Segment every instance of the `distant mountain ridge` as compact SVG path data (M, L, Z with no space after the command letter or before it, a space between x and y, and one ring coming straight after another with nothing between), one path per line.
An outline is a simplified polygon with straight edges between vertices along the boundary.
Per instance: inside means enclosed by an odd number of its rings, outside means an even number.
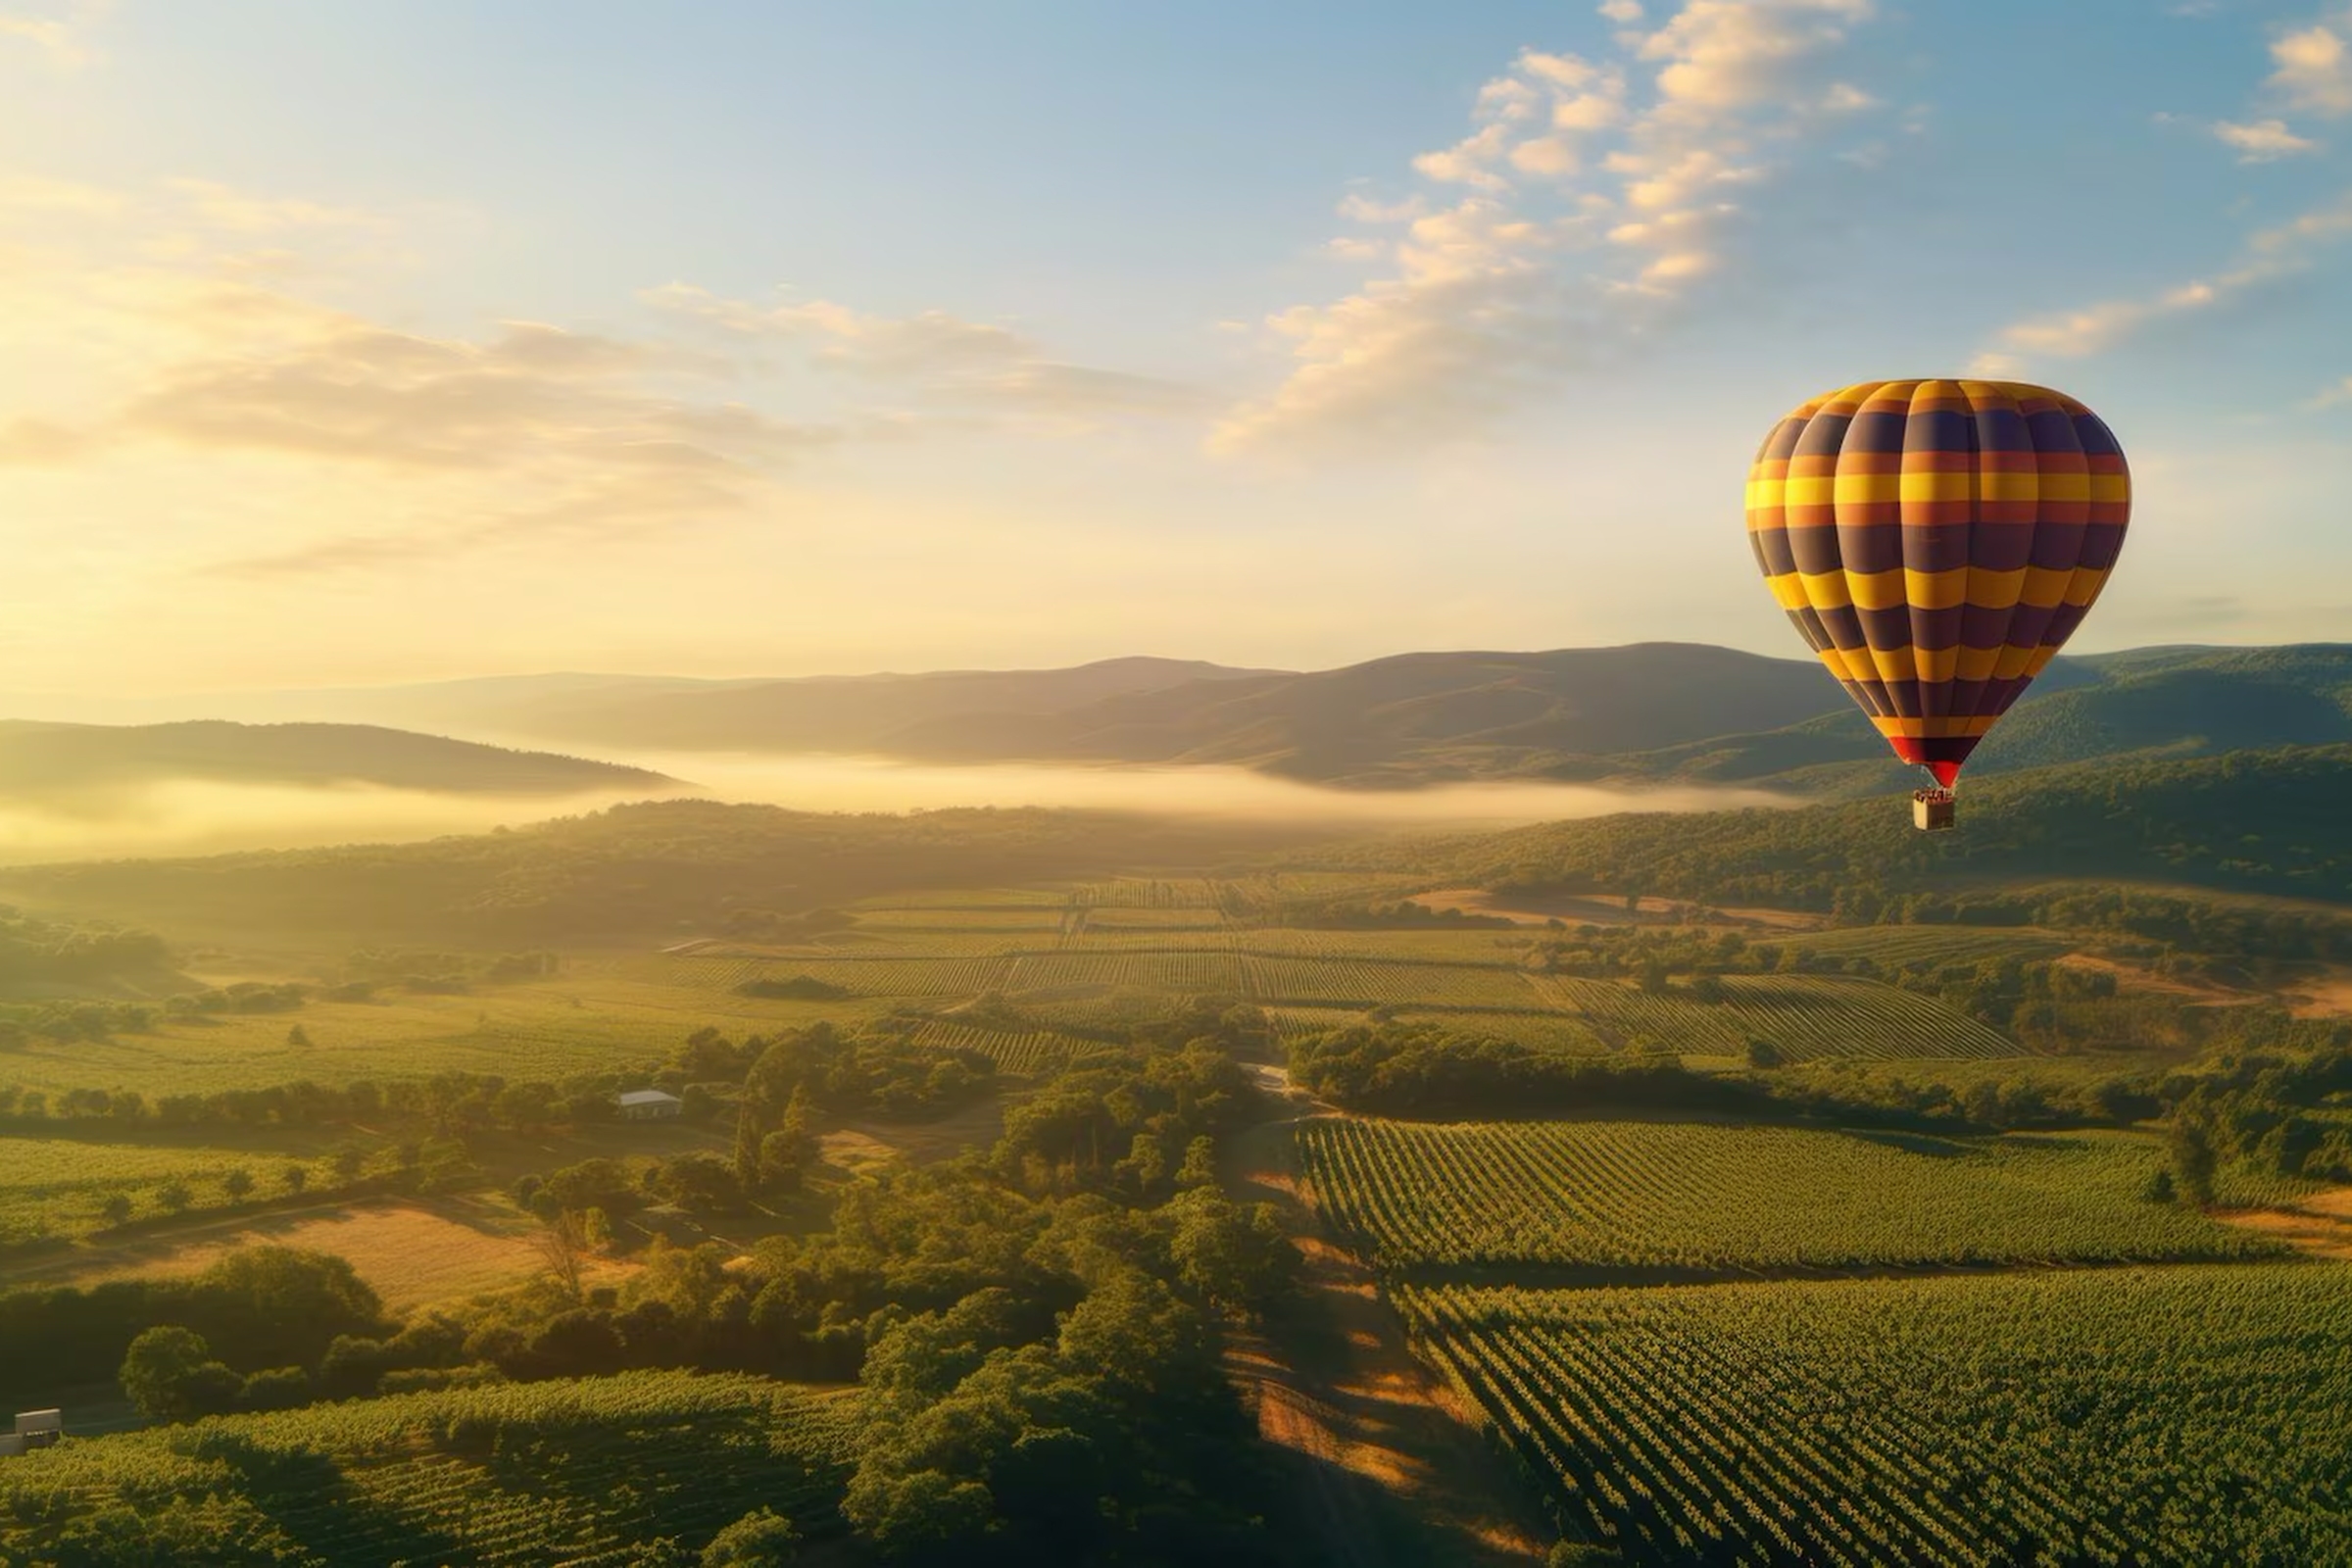
M1475 651L1403 654L1320 672L1258 670L1155 657L1108 660L1070 668L723 680L583 674L501 677L388 688L244 694L207 700L232 717L298 715L604 752L852 753L941 763L1036 762L1239 766L1332 785L1401 788L1454 780L1519 778L1624 784L1732 784L1833 799L1901 788L1911 776L1817 663L1697 644L1657 643L1529 653ZM2317 644L2265 648L2155 648L2057 660L1970 762L1970 779L2085 759L2195 758L2233 750L2352 743L2352 645Z

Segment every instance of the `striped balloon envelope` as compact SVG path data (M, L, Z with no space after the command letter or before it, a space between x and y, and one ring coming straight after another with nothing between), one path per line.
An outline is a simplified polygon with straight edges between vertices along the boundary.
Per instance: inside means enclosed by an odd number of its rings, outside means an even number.
M1760 447L1745 487L1748 537L1770 588L1804 639L1903 760L1934 773L1945 803L1963 761L2079 625L2105 584L2127 530L2131 487L2122 450L2108 427L2081 402L2040 386L1971 378L1860 382L1807 401L1779 421Z

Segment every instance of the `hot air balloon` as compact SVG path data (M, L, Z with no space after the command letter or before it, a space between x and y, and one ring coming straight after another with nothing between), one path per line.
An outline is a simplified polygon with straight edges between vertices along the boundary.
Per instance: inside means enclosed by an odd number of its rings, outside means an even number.
M2108 427L2081 402L2037 385L1972 379L1862 381L1806 401L1778 422L1759 450L1746 484L1747 534L1770 588L1804 639L1903 760L1928 768L1936 787L1915 793L1915 822L1925 830L1953 826L1956 777L1971 752L2073 633L2106 582L2127 529L2131 487L2122 450Z

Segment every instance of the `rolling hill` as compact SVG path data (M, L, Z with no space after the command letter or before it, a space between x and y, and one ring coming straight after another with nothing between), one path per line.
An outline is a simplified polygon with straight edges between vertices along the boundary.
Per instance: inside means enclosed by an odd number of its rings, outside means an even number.
M136 726L111 726L0 720L0 798L46 798L180 780L251 784L320 786L356 784L425 792L530 796L672 788L679 782L646 769L357 724L304 723L254 725L209 720Z
M1031 762L1242 766L1307 781L1361 787L1407 787L1478 777L1622 783L1733 784L1834 800L1907 788L1910 776L1812 660L1767 658L1700 644L1659 644L1536 652L1417 652L1313 673L1256 670L1170 659L1116 659L1070 668L716 681L643 676L543 675L341 691L252 693L209 699L219 716L362 720L517 743L671 752L853 753L938 763ZM2234 750L2352 743L2352 644L2250 649L2154 648L2057 660L1970 762L1971 780L2071 761L2208 757ZM294 724L230 739L188 724L152 726L148 743L180 758L247 750L306 778L340 747L376 768L436 767L430 749L456 745L337 724L338 737L296 738ZM508 753L469 771L501 777L599 765ZM50 738L41 747L103 753L112 742ZM26 743L0 738L0 783L7 750Z
M1729 906L1751 905L1825 910L1923 892L1964 897L2033 883L2084 879L2277 895L2352 905L2352 744L2174 760L2086 762L2014 772L1963 790L1960 831L1931 836L1914 832L1904 801L1883 798L1780 810L1624 814L1422 844L1367 847L1360 861L1495 888L1652 893Z

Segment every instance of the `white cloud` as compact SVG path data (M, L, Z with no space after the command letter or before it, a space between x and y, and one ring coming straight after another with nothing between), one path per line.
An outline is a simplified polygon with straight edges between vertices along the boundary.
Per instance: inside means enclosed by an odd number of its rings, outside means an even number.
M1573 144L1562 138L1554 136L1524 141L1511 150L1510 165L1522 172L1544 176L1559 176L1575 172L1580 166L1580 158Z
M1872 0L1690 0L1654 30L1620 35L1618 59L1527 50L1476 96L1470 134L1412 163L1424 179L1470 189L1451 206L1419 214L1390 245L1388 275L1332 304L1299 306L1271 316L1266 326L1292 359L1288 378L1268 395L1230 411L1212 439L1218 450L1409 439L1463 430L1521 400L1552 376L1613 356L1653 325L1658 312L1729 270L1731 231L1748 218L1745 193L1772 177L1808 137L1877 102L1835 69L1850 29L1872 17ZM1643 18L1633 0L1610 0L1602 16L1628 25ZM1358 195L1353 217L1385 210Z
M2265 85L2291 107L2330 116L2352 115L2352 52L2339 28L2348 24L2342 21L2321 24L2278 37L2270 47L2277 69Z
M2241 163L2267 162L2282 157L2316 150L2319 143L2293 133L2281 120L2270 119L2246 123L2216 122L2211 128L2214 135L2224 143L2239 151Z
M1393 203L1384 204L1359 194L1347 195L1337 208L1341 215L1358 222L1375 223L1390 223L1406 221L1423 216L1428 210L1427 201L1417 195Z
M1413 160L1414 171L1435 181L1467 184L1481 189L1497 190L1505 187L1506 181L1493 167L1505 156L1508 146L1508 124L1497 121L1445 150L1422 154Z
M0 11L0 41L13 40L27 44L41 53L51 65L63 70L76 70L93 63L98 56L88 34L110 7L102 0L72 0L68 3L39 6L12 6Z
M693 321L739 339L792 343L808 351L815 365L933 400L1068 419L1126 415L1178 414L1201 408L1204 395L1190 386L1150 376L1069 364L1051 359L1037 344L1004 327L967 320L936 309L902 318L870 315L828 300L763 306L722 298L693 284L673 283L644 292L644 301L673 319Z
M2289 222L2249 235L2234 265L2208 277L2193 279L2146 296L2115 299L2028 318L2005 327L1996 335L1999 347L1987 353L2013 366L2020 355L2078 359L2110 350L2155 322L2212 312L2262 284L2308 268L2314 252L2352 233L2352 191L2305 214Z

